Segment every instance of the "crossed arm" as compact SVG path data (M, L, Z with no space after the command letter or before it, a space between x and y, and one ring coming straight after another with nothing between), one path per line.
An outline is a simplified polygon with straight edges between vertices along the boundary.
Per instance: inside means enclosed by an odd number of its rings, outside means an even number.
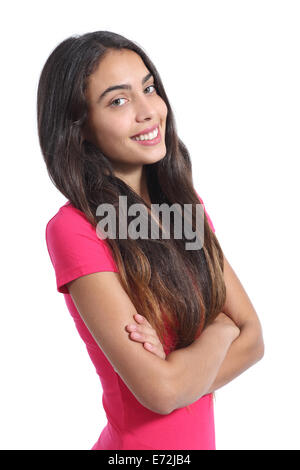
M226 300L222 311L231 318L240 329L240 334L236 340L232 342L219 368L215 379L205 394L211 393L231 381L262 358L264 354L264 344L261 325L256 312L247 294L237 276L225 256L224 258L224 279L226 287ZM141 333L140 338L136 341L143 342L146 349L149 349L145 340L152 343L155 335L156 345L151 351L158 356L165 358L163 348L157 337L155 330L141 317L137 322L141 328L139 331ZM131 339L136 339L132 336Z
M241 330L239 337L232 343L218 371L217 376L207 392L210 393L221 387L231 381L262 358L264 354L264 344L261 324L254 308L246 292L236 274L226 258L224 256L224 279L226 287L226 300L225 305L222 311L232 319Z

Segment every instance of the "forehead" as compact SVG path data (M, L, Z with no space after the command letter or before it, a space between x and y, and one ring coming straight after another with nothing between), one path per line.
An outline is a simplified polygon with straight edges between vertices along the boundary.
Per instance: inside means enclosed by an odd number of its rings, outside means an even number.
M114 50L107 53L101 61L98 67L92 75L90 75L89 80L88 87L91 94L95 93L99 94L109 86L128 83L134 85L140 85L142 79L149 71L140 56L133 51L125 49L123 50Z

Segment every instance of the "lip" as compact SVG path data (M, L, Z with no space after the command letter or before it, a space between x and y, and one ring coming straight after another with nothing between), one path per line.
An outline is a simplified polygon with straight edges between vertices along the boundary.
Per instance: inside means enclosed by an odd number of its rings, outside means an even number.
M132 139L136 144L146 146L155 146L155 145L160 143L162 139L159 127L158 128L158 133L157 137L151 140L139 140Z
M151 127L152 128L147 128L140 132L130 137L133 138L139 136L143 134L148 134L150 132L154 131L159 125L157 124Z

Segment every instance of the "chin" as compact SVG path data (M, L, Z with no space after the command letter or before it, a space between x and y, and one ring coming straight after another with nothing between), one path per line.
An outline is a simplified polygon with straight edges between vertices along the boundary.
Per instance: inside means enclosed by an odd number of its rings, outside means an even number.
M167 152L163 152L158 155L154 156L149 156L149 158L147 159L145 159L144 164L151 164L156 163L160 161L165 157L166 153Z

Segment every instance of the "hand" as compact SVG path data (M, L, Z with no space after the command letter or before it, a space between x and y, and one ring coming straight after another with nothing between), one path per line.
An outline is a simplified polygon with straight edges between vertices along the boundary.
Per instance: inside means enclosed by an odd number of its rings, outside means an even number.
M126 325L126 330L130 332L130 338L135 341L142 342L145 349L163 359L167 358L163 348L163 347L158 337L154 328L150 324L142 315L136 314L134 317L137 323L135 324ZM139 334L139 337L135 337L135 334Z
M230 328L234 336L234 340L238 337L240 333L240 329L239 328L236 324L229 316L222 312L220 312L212 323L213 324L221 324L225 326Z

